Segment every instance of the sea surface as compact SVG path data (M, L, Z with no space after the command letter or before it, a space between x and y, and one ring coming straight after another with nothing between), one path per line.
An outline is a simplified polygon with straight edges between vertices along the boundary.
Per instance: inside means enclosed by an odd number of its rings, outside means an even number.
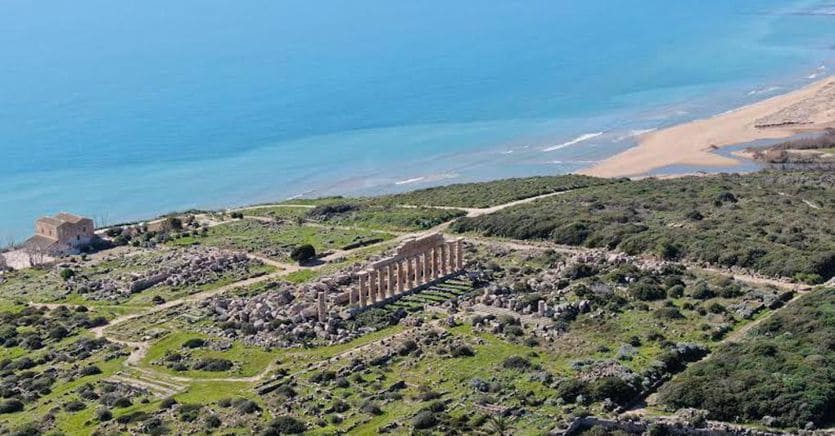
M834 1L757 0L401 0L164 0L0 0L0 244L27 237L37 216L65 210L94 217L100 225L152 217L160 213L191 208L215 208L307 196L390 192L438 184L537 174L570 173L632 146L638 133L709 115L790 90L831 73L835 56L835 5Z

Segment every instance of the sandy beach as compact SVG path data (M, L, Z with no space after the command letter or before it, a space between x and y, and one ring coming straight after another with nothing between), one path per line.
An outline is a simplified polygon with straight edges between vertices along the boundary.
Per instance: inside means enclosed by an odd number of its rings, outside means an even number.
M771 98L707 119L693 121L643 135L638 139L638 145L581 171L581 174L604 177L641 176L658 169L673 165L688 165L704 167L731 167L738 164L737 160L714 153L716 149L757 140L786 138L804 132L816 131L835 126L835 75L792 92Z

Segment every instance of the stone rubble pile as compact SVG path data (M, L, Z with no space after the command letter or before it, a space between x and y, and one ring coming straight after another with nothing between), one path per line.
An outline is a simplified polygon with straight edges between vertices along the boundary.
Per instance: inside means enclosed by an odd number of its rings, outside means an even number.
M227 337L240 337L246 342L256 345L270 347L290 347L315 339L323 340L328 343L341 343L354 338L358 332L349 330L341 313L324 310L324 318L319 317L318 296L323 294L325 299L338 304L340 300L347 300L345 287L351 284L351 275L341 274L334 277L326 278L314 283L299 285L280 283L268 291L251 297L216 296L203 302L203 306L224 329L222 334Z
M252 266L262 264L259 260L250 259L243 253L229 253L217 249L191 248L193 249L166 251L159 256L123 258L117 268L129 270L144 270L141 274L126 273L118 275L110 275L107 269L96 277L74 276L66 281L66 290L84 294L88 299L113 301L126 298L133 294L161 285L173 287L181 287L200 286L212 283L227 275L237 279L245 277Z

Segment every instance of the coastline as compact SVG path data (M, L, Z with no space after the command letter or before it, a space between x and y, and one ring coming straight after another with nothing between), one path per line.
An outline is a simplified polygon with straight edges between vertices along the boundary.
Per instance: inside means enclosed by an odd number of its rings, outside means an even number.
M716 149L759 140L788 138L800 133L818 131L835 127L835 76L830 76L793 91L758 102L709 118L692 121L642 135L636 146L581 170L579 174L601 177L621 177L644 176L655 170L676 165L696 166L717 168L732 167L739 164L738 160L714 153Z

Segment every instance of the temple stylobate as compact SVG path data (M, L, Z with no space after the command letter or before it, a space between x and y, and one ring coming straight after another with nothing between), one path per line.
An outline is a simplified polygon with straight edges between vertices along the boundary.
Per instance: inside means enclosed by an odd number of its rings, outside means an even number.
M361 308L391 299L437 280L459 272L463 269L463 238L446 241L441 233L429 235L405 240L398 247L395 255L371 264L368 269L358 274L359 285L349 293L349 306Z

